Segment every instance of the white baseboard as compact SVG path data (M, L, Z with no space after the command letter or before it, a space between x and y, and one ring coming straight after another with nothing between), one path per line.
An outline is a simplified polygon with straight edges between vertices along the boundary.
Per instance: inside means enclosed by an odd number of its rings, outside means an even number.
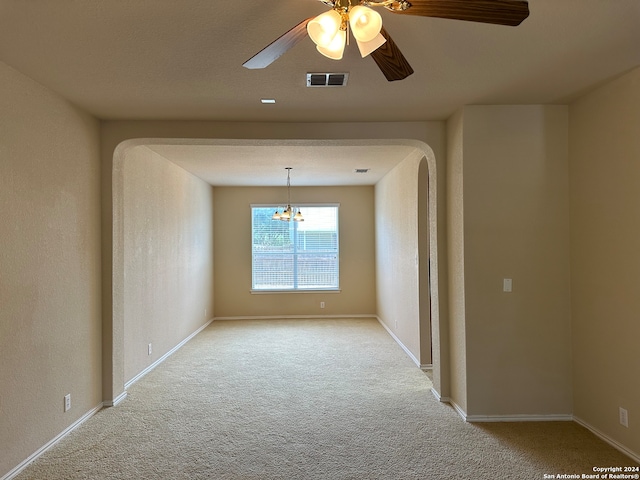
M78 427L103 408L103 404L101 403L90 410L81 417L62 432L35 452L13 469L3 476L0 480L9 480L15 477L31 463Z
M468 417L466 413L456 402L449 398L448 402L461 417L466 423Z
M622 453L626 455L636 462L640 464L640 454L632 451L628 448L610 437L583 420L573 415L562 414L542 415L468 415L462 408L449 398L440 396L438 392L432 388L431 390L438 401L449 403L462 418L466 422L472 423L491 422L540 422L563 421L573 421L581 425L589 430L595 435Z
M346 319L353 318L370 318L375 319L378 317L374 314L347 314L343 315L288 315L266 316L238 316L216 317L212 320L217 321L253 320L267 320L290 319L338 319L342 318Z
M374 316L387 332L396 342L419 368L423 368L422 367L419 361L413 354L401 341L391 330L378 316Z
M573 420L577 423L591 431L595 435L622 453L626 455L636 462L640 464L640 454L632 451L626 447L610 437L598 429L594 427L585 421L579 418L574 416Z
M109 401L104 401L103 404L106 407L112 407L116 406L125 399L127 395L127 391L124 391L114 399Z
M449 397L445 397L441 396L439 392L432 387L431 390L432 393L439 402L444 403L448 403L452 404L451 400Z
M125 393L126 397L126 390L132 385L154 369L199 333L211 324L214 319L211 319L167 352L161 357L143 370L135 376L124 385ZM113 405L117 405L122 399L116 401L114 399Z
M541 422L564 421L573 421L573 416L569 414L559 414L541 415L523 414L501 415L468 415L462 407L461 407L451 399L446 399L447 404L448 402L462 418L466 422L475 423L517 422ZM437 395L435 396L441 401L445 401L445 400Z
M159 359L141 372L124 385L125 391L110 401L105 401L87 413L57 436L30 456L0 479L1 480L9 480L14 477L33 461L49 449L85 421L104 407L112 407L117 405L125 399L127 395L127 389L134 383L152 370L204 329L214 320L212 319L206 323L174 347Z
M514 415L466 415L465 421L470 423L493 422L544 422L567 421L573 421L573 415L558 414L542 415L520 414L516 414Z

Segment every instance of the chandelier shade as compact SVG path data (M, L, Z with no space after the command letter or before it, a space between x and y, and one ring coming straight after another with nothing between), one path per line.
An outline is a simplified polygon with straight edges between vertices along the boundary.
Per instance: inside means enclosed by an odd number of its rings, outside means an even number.
M357 5L343 10L336 8L319 15L308 22L306 27L308 35L315 44L318 52L327 57L334 60L339 60L343 58L344 50L348 42L349 30L351 30L358 45L360 53L363 58L372 53L386 42L386 38L380 33L382 28L382 18L379 13L368 7Z
M363 58L375 51L387 41L385 37L382 34L378 33L376 37L371 40L367 42L363 42L356 40L362 59Z
M349 10L349 20L352 32L357 41L362 42L368 42L374 40L381 30L382 26L382 18L379 13L365 6L357 5Z
M324 48L328 48L334 40L334 37L341 31L342 21L342 16L335 10L330 10L312 19L307 25L307 31L309 36L316 45Z
M321 54L329 58L334 60L338 60L342 59L346 43L346 31L338 31L329 45L325 47L318 45L317 44L316 48Z

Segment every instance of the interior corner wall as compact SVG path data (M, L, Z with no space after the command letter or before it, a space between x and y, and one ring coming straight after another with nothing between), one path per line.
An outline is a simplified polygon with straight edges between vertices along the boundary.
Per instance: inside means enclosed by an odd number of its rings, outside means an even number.
M418 282L420 338L420 365L424 367L433 366L432 343L432 323L438 324L439 320L439 314L436 321L432 322L431 281L431 270L437 271L437 255L432 263L430 239L431 229L430 221L437 220L429 218L435 210L430 208L429 201L429 173L428 160L423 156L419 163L417 176L418 180L417 204L418 208L418 263L419 275ZM434 285L436 289L435 299L438 300L437 283L434 279ZM439 345L436 341L436 350ZM438 331L437 325L434 330ZM439 370L437 365L435 370Z
M375 315L374 214L374 190L372 186L337 186L333 187L291 187L292 200L301 203L339 203L339 220L340 292L307 292L260 294L251 294L251 204L280 204L286 197L286 190L282 187L214 187L215 219L214 229L215 257L215 316L219 318L241 317L300 316L326 315L330 316L351 315ZM325 309L320 308L320 301L325 302Z
M144 146L138 146L128 150L123 166L124 234L124 352L125 383L129 381L172 349L213 317L213 187ZM148 352L148 344L152 344L152 352Z
M375 185L375 250L377 315L386 326L412 354L418 362L422 363L420 356L420 323L418 223L418 177L421 155L414 154L401 162Z
M571 416L572 409L570 265L568 149L568 106L468 106L463 109L463 130L464 280L467 383L467 414L472 417L528 416L535 417ZM505 277L513 280L513 292L502 291Z
M571 103L570 110L571 241L574 415L634 453L640 458L640 358L638 346L640 335L640 297L637 292L640 281L640 203L638 197L640 176L640 67ZM619 421L619 406L628 410L629 428L622 426Z
M459 110L447 121L447 161L446 176L447 214L446 218L448 245L447 244L449 322L448 326L449 338L449 362L450 384L449 397L452 402L466 412L467 408L467 374L465 316L464 230L463 181L463 144L464 122L463 111Z
M0 226L0 420L0 477L13 470L35 452L89 412L101 405L101 359L99 122L32 80L0 62ZM71 393L72 408L65 413L63 397Z

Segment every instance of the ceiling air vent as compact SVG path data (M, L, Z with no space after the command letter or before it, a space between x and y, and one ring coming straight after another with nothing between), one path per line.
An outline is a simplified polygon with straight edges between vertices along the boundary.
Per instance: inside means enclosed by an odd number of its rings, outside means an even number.
M370 169L368 168L356 168L354 171L355 173L362 174L368 173Z
M307 87L339 87L346 86L349 74L347 73L307 73L307 81L306 83Z

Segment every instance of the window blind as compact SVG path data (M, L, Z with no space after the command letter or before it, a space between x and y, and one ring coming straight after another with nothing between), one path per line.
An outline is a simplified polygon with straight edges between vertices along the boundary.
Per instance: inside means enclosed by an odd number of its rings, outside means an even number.
M338 205L306 206L301 208L305 222L271 220L272 216L278 206L252 206L252 290L327 290L339 288L339 262Z

